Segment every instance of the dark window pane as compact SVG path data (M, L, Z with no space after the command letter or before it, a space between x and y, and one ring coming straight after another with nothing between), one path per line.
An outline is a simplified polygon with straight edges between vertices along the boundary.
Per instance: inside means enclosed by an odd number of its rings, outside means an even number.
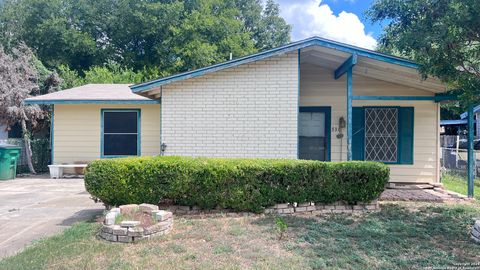
M137 135L125 134L105 134L104 137L104 156L117 155L137 155Z
M299 116L299 158L301 159L316 160L325 161L327 156L327 148L325 132L326 125L325 112L301 112Z
M326 161L326 142L325 137L309 137L299 136L299 159Z
M137 133L137 112L104 112L104 133Z

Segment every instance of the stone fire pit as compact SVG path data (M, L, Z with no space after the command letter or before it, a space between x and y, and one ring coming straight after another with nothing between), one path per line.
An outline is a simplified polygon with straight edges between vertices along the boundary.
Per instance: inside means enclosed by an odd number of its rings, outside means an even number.
M131 204L127 205L123 205L118 208L113 208L106 214L104 223L98 236L103 239L113 242L119 242L128 243L146 239L158 235L168 234L171 230L173 226L173 216L172 212L162 210L158 210L158 206L150 204Z

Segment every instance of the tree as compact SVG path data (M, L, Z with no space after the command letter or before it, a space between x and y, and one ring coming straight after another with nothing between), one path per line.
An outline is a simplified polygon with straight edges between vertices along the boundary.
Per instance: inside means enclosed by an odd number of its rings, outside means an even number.
M264 9L260 0L235 0L237 7L240 11L240 15L239 19L243 22L246 31L252 33L252 36L255 48L262 50L270 49L290 42L291 26L287 24L285 20L280 15L280 9L278 3L272 0L267 0Z
M32 162L32 156L29 127L38 125L38 119L43 119L48 113L37 105L28 106L23 103L25 99L40 93L42 91L49 92L57 86L59 81L54 74L43 74L44 70L40 70L40 64L31 51L26 45L21 44L17 47L13 47L8 53L0 45L0 123L10 126L16 123L20 123L23 133L28 167L32 173L35 173ZM44 76L43 82L41 82L42 76Z
M231 52L236 58L256 51L250 32L243 31L244 29L243 23L235 18L241 15L236 7L234 1L214 0L204 0L202 1L190 1L193 5L187 7L187 13L185 17L178 26L170 26L173 34L169 39L170 43L176 45L171 49L176 58L173 65L178 68L177 71L184 71L203 67L211 64L228 60Z
M58 68L66 66L83 76L83 72L94 66L101 66L111 61L136 71L144 69L151 70L160 70L159 75L163 76L227 60L231 52L234 57L240 57L254 52L283 44L289 41L290 27L279 15L278 5L268 0L265 10L259 0L152 0L146 1L128 0L7 0L0 10L0 43L7 47L23 41L32 48L41 61L49 68Z
M256 31L257 38L258 42L257 46L261 49L268 49L276 47L284 44L290 41L291 26L286 23L284 19L280 16L280 12L279 5L275 1L271 0L267 0L265 9L263 13L262 19L260 23L260 29Z
M97 84L107 83L110 84L116 83L120 84L137 83L151 79L158 78L159 74L156 70L143 69L135 72L133 69L121 67L118 63L110 62L102 66L93 66L84 72L84 76L80 76L75 70L72 70L66 66L61 66L59 69L59 75L62 79L60 86L61 89L66 89L92 83Z
M476 0L410 0L406 1L394 0L376 0L367 12L367 16L374 22L388 22L380 39L383 50L392 51L408 57L421 64L420 70L424 76L429 75L437 77L449 84L450 89L456 89L460 95L463 106L480 100L480 22L478 15L480 11L480 1Z

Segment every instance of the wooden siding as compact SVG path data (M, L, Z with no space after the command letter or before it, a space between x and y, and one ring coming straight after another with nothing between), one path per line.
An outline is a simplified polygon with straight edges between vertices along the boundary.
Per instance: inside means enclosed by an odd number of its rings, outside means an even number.
M414 106L414 165L391 165L391 182L439 182L439 147L438 143L439 105L431 101L353 101L353 106ZM335 161L346 160L347 154L346 128L341 132L345 135L342 140L336 138L339 118L343 116L346 121L346 76L334 81L332 70L308 64L301 64L300 97L300 106L331 106L332 114L331 159ZM356 75L353 75L353 95L427 96L433 93L417 89L409 88L399 85Z
M160 105L104 105L55 105L54 122L54 161L56 164L95 160L100 158L101 137L101 109L141 109L141 152L142 156L158 155L160 151Z

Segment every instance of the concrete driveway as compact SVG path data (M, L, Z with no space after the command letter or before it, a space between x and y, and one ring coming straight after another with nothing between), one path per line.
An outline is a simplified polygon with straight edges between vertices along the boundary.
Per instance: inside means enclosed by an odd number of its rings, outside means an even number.
M96 204L89 198L89 194L85 190L83 179L74 178L70 179L49 179L48 176L37 176L34 178L18 178L14 180L4 181L0 181L0 258L11 255L21 250L33 241L48 236L56 234L78 221L88 220L97 215L102 214L104 208L100 202Z

